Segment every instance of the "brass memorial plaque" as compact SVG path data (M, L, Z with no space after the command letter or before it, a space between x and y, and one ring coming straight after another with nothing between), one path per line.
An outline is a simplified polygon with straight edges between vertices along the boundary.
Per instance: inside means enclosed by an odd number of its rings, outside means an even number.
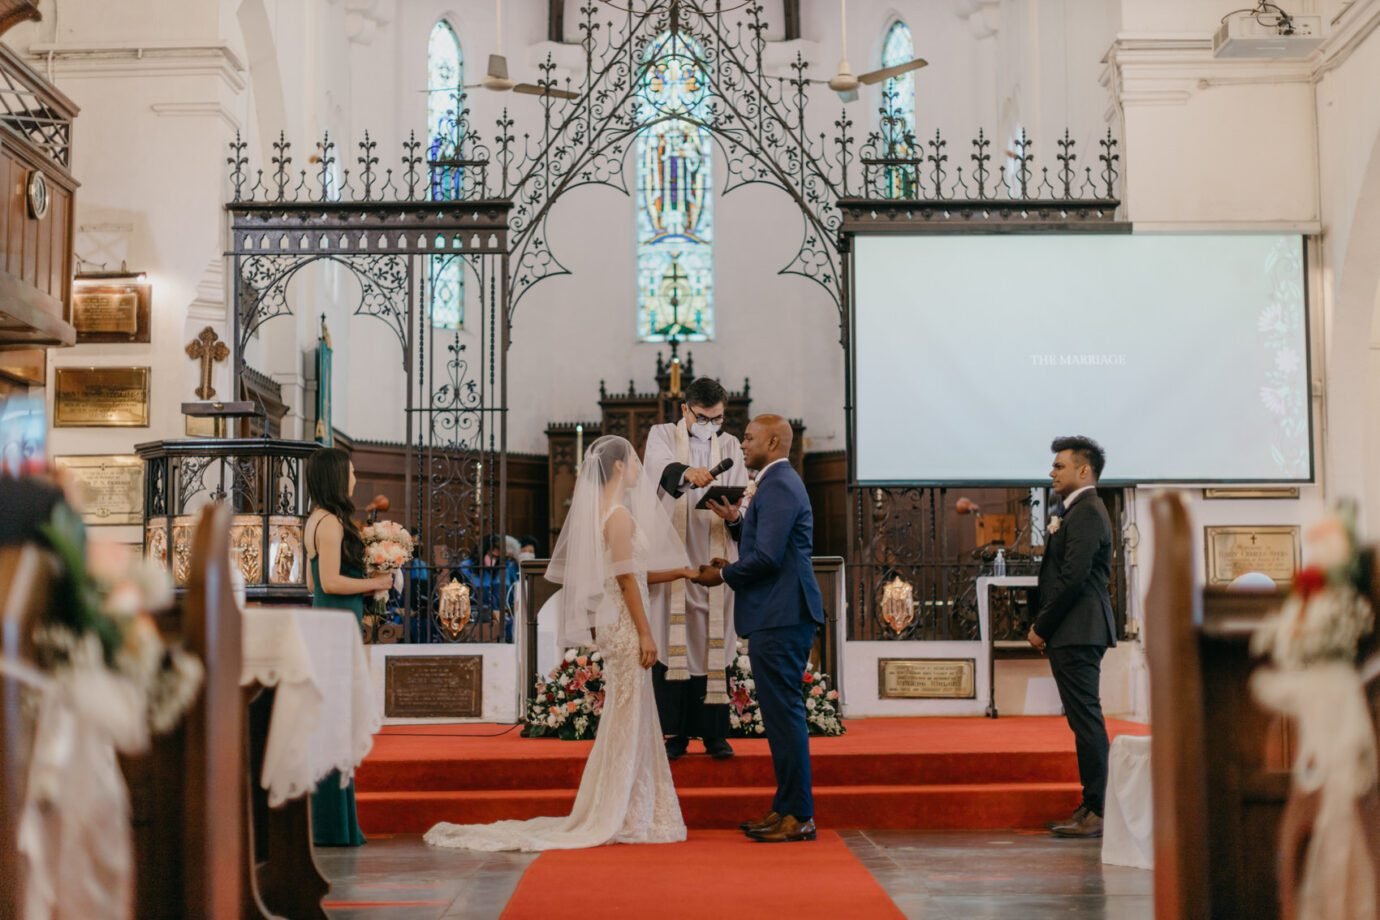
M149 367L111 367L85 368L65 367L55 369L54 427L147 427L149 423Z
M1292 584L1295 573L1301 564L1300 530L1298 526L1206 526L1204 530L1207 560L1208 585L1228 585L1237 577L1248 572L1259 572L1268 576L1281 586Z
M482 715L483 656L394 656L387 657L385 672L385 716L403 718L468 717L477 718Z
M78 343L107 342L150 343L150 312L151 286L146 283L92 283L78 278L72 289L72 324L76 331Z
M143 461L137 457L117 455L96 456L59 456L53 458L54 465L74 482L77 490L79 509L87 525L118 525L139 524L143 523Z
M975 659L879 659L879 698L884 699L975 699Z

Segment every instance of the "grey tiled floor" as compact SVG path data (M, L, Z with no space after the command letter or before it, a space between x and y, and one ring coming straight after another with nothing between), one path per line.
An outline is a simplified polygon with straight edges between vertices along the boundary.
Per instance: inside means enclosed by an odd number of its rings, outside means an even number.
M362 848L318 848L316 855L318 865L333 887L326 901L330 918L408 920L487 920L498 917L509 900L525 868L536 858L536 854L489 854L428 847L418 835L389 838L374 837Z
M908 918L951 920L986 920L990 918L1112 920L1153 920L1153 873L1101 864L1100 841L1057 840L1043 833L892 831L842 831L845 841Z
M1102 865L1099 841L1059 841L1042 834L999 832L841 831L848 845L908 918L959 920L1073 918L1077 920L1150 920L1153 916L1151 872ZM534 855L473 853L429 848L416 835L392 838L376 838L361 849L319 849L316 859L333 886L328 899L331 918L409 920L497 919Z

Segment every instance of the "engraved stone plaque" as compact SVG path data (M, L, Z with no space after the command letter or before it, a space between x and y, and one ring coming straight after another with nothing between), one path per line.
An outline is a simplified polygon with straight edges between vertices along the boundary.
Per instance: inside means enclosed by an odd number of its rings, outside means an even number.
M975 699L975 659L880 659L878 663L879 671L879 698L884 699Z
M1240 575L1249 572L1262 572L1284 587L1291 584L1295 573L1301 564L1300 527L1292 525L1273 526L1209 526L1204 528L1207 559L1208 585L1227 585Z
M79 509L87 525L143 524L143 461L136 457L120 455L101 455L97 456L65 456L53 458L54 466L64 471L75 484L79 497Z
M483 656L393 656L386 658L385 681L385 716L403 718L480 717L482 713Z

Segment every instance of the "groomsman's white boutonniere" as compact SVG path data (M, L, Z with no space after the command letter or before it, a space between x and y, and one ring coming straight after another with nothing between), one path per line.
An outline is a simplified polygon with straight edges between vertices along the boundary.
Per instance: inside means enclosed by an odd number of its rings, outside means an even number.
M1058 532L1062 521L1062 516L1052 516L1049 521L1047 527L1047 534L1051 536Z
M758 482L756 478L751 478L745 488L742 499L739 506L739 514L745 513L749 504L757 489Z

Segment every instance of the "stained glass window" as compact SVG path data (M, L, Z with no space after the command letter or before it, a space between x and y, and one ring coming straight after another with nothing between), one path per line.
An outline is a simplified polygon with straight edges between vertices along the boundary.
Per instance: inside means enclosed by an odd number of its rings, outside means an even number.
M648 125L639 136L637 147L637 225L638 333L641 341L664 341L674 336L683 341L706 341L714 336L713 226L713 162L710 132L701 125L707 118L708 76L699 47L684 36L665 36L650 45L638 90L642 123Z
M912 144L915 126L915 72L911 71L898 77L894 77L884 82L881 127L884 155L889 158L904 158L913 156ZM891 67L911 60L916 56L911 30L903 20L897 20L888 28L883 45L882 68ZM914 172L908 168L893 166L886 169L884 192L886 198L913 197Z
M455 200L461 198L462 178L459 167L433 164L459 157L460 110L463 81L463 58L458 37L450 24L441 19L432 29L428 45L427 159L432 165L430 171L430 192L432 200ZM462 328L464 308L464 280L462 259L455 255L431 256L429 272L430 311L433 327Z

